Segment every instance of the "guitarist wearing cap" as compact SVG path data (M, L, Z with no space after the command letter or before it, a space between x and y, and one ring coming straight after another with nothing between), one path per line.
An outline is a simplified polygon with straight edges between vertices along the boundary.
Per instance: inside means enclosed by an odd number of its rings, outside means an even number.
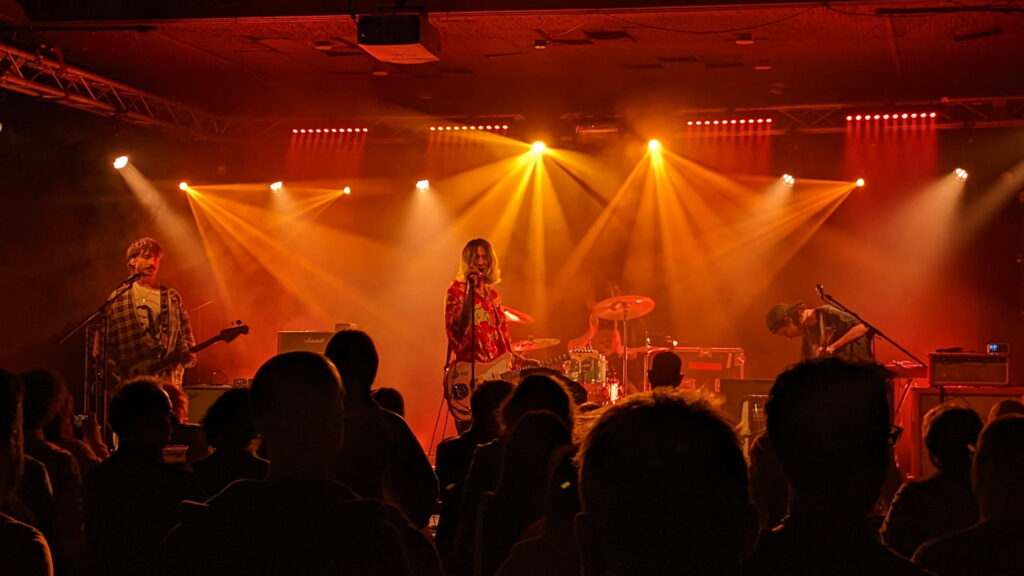
M185 368L195 365L196 355L190 351L195 345L188 314L178 292L158 283L156 277L163 254L162 247L149 237L136 240L129 245L126 255L128 269L132 276L132 285L110 304L109 313L108 357L113 365L113 372L120 380L139 375L153 375L169 381L181 388Z

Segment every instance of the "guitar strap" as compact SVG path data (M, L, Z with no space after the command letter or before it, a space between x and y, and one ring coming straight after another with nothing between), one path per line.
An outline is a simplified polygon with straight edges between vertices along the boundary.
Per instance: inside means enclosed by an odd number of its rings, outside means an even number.
M168 356L174 349L169 336L171 331L170 326L169 295L167 286L161 285L160 296L161 307L157 322L159 332L158 337L161 346L164 350L164 357Z

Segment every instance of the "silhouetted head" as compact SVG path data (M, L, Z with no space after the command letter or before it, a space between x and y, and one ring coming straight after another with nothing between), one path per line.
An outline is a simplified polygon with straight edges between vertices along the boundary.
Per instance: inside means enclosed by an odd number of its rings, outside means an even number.
M25 431L33 431L41 429L48 425L55 417L60 409L68 390L62 380L54 373L46 370L35 370L23 373L19 376L24 386L23 419Z
M372 390L372 396L381 408L388 410L403 417L405 416L405 406L404 399L400 391L394 388L388 387L382 387Z
M497 411L501 404L511 393L513 389L513 384L503 380L487 380L477 386L470 397L470 404L474 425L496 428L498 423Z
M21 477L24 463L22 410L23 388L20 379L15 375L5 370L0 369L0 505L5 504L7 499L13 494Z
M571 427L573 420L572 407L569 394L561 384L548 376L540 375L532 375L525 378L517 385L501 407L501 423L506 430L511 428L524 414L534 411L547 411L564 420Z
M124 444L159 449L166 445L170 438L173 425L176 421L172 411L171 402L158 379L148 376L142 376L127 381L117 391L109 403L109 421L112 428Z
M208 443L216 449L243 450L248 447L256 434L250 403L249 390L245 388L235 388L225 392L210 406L202 420L201 424L205 433Z
M634 395L608 408L585 437L580 453L579 491L582 510L575 523L585 574L717 574L735 568L752 546L757 530L757 514L749 502L746 464L733 429L702 397L671 390L658 390L651 393Z
M525 506L528 499L533 517L539 516L542 510L553 454L572 443L570 430L562 419L547 411L535 411L526 414L518 420L509 432L503 449L502 464L496 491L504 495L513 494L520 500L520 504Z
M867 513L878 497L887 467L892 437L886 387L890 373L878 364L852 364L835 358L801 362L779 375L771 390L766 406L767 433L796 496L808 500L829 500L841 503L855 514Z
M679 356L673 352L663 351L654 355L651 361L651 366L648 372L649 380L652 388L665 387L673 388L679 385L683 377L681 373L682 362Z
M974 486L983 520L996 520L1003 519L1020 525L1024 516L1024 491L1020 490L1024 482L1024 416L1013 414L1003 416L988 424L981 433L974 462Z
M250 391L250 399L253 415L257 428L268 441L272 457L277 452L315 450L328 457L341 447L344 391L336 368L325 356L311 352L295 351L274 356L262 365L255 374Z
M969 408L948 402L931 409L925 414L922 427L922 435L934 466L941 471L968 473L970 469L972 456L971 449L975 446L982 427L982 421L978 414Z
M1011 399L1004 399L994 404L991 408L988 415L987 422L991 422L1002 416L1010 414L1017 414L1024 415L1024 404L1017 400Z
M376 377L379 365L379 359L374 342L368 334L360 330L344 330L336 333L327 344L324 355L335 365L348 394L353 397L366 398L370 397L372 384Z

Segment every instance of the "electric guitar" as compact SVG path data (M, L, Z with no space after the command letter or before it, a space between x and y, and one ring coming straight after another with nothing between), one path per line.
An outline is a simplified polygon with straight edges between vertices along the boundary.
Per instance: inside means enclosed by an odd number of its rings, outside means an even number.
M459 422L467 422L472 420L470 405L470 397L473 390L478 383L488 380L499 380L512 381L524 370L532 368L556 365L572 359L569 354L563 354L541 362L539 366L530 366L520 369L511 369L511 353L506 353L489 362L476 362L474 378L470 378L471 362L455 362L446 368L444 378L444 395L453 418Z
M155 375L182 362L186 354L199 352L218 342L231 342L240 335L249 334L249 326L243 324L222 330L219 334L192 347L182 353L173 353L164 358L159 358L161 350L153 350L149 357L137 362L128 369L128 376L133 377L141 375Z

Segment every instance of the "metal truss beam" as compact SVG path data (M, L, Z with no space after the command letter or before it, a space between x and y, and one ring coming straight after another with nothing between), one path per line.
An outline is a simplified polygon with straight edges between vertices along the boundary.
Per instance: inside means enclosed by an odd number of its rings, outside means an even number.
M241 140L289 134L292 127L336 123L339 119L245 118L220 116L142 91L65 64L60 61L0 43L0 87L37 98L104 116L116 118L138 126L166 131L184 137L203 140ZM771 129L760 132L774 135L800 133L841 133L847 129L846 116L860 114L880 114L910 111L934 111L938 115L930 125L941 130L994 128L1024 126L1024 96L984 97L889 103L854 103L725 109L694 109L677 111L676 117L683 121L713 118L773 117ZM370 139L413 139L424 135L429 117L421 116L411 123L409 118L348 119L352 123L374 126ZM479 122L481 118L460 118L449 117L432 121ZM521 122L522 116L509 113L502 117ZM714 132L702 130L700 136L713 136ZM736 132L723 130L723 134Z
M980 97L891 103L857 103L725 109L693 109L679 111L677 115L684 121L691 120L734 118L753 116L774 118L771 134L804 133L843 133L847 128L847 116L862 114L888 114L910 112L935 112L937 116L931 125L936 129L947 130L995 128L1024 126L1024 96Z
M267 120L235 119L214 115L186 105L139 90L68 65L63 62L25 51L0 43L0 87L30 96L103 116L114 117L138 126L160 129L190 138L210 140L226 140L261 136L274 128L279 121Z

